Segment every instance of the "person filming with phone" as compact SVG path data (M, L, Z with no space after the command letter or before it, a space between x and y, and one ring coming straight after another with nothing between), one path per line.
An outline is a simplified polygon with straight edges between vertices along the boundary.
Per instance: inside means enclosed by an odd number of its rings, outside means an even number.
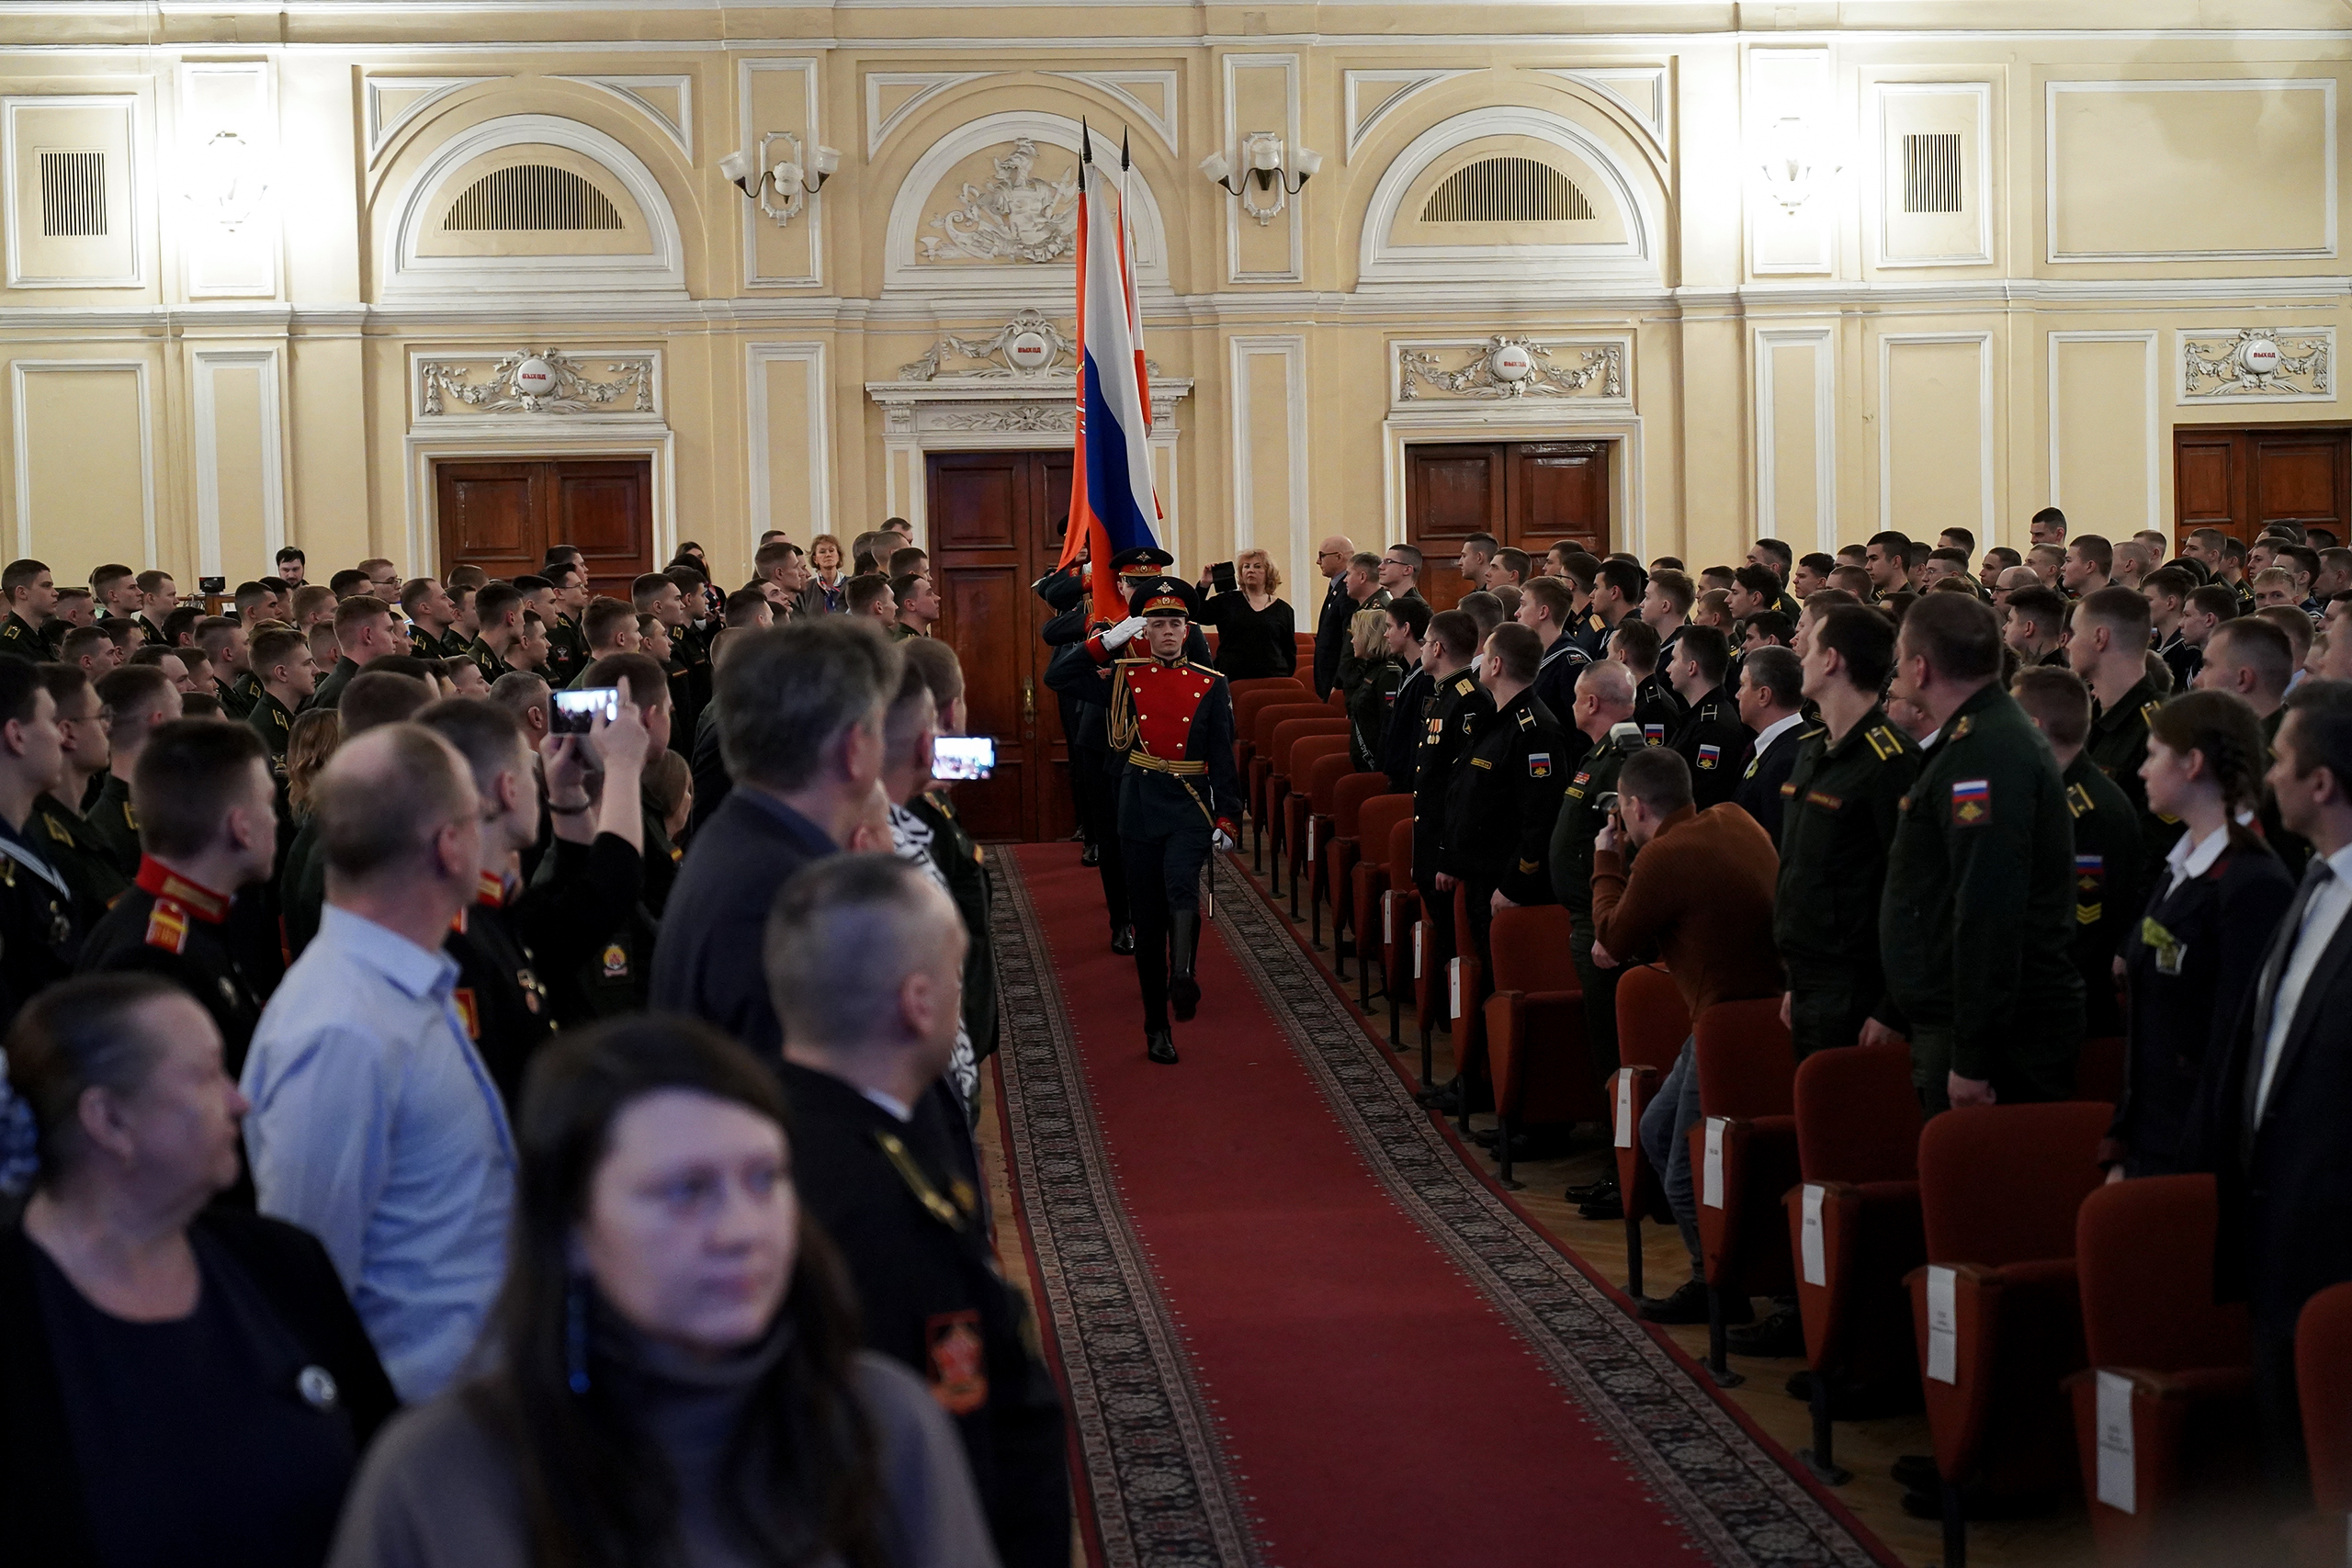
M1264 549L1249 549L1239 552L1232 562L1215 564L1204 570L1196 587L1206 596L1201 605L1201 624L1219 629L1219 642L1214 663L1228 681L1294 675L1296 662L1294 612L1288 602L1277 596L1282 578Z

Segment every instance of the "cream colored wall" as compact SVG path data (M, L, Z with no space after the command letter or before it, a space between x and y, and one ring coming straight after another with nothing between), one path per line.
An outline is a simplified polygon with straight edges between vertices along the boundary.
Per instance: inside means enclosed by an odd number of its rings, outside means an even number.
M920 254L915 244L1027 127L1048 182L1072 161L1052 136L1083 117L1109 146L1124 126L1159 229L1144 289L1148 344L1163 385L1190 380L1155 458L1185 570L1253 543L1270 550L1295 590L1322 534L1374 544L1401 532L1405 448L1414 441L1544 437L1611 442L1613 542L1638 554L1729 561L1766 527L1803 549L1960 523L2010 545L2047 501L2111 533L2170 520L2172 428L2185 423L2342 419L2332 379L2226 400L2185 384L2185 356L2253 328L2329 352L2346 310L2339 118L2352 43L2319 0L2247 0L2222 34L2188 7L2068 0L1999 8L1891 1L1847 32L1828 6L1777 7L1787 27L1735 30L1756 8L1419 5L1238 8L1059 4L702 10L460 2L393 18L367 5L119 23L31 0L0 22L15 248L0 294L8 475L0 496L17 542L74 580L105 558L248 578L283 539L331 568L373 553L430 566L433 457L643 451L655 460L662 547L695 537L732 579L762 527L853 534L894 509L922 516L922 449L944 444L1062 445L1061 391L935 409L903 394L901 370L947 336L985 341L1024 308L1070 330L1070 264ZM401 205L429 168L459 184L500 155L462 150L503 124L526 124L643 227L578 248L530 236L505 264L428 234L401 255ZM1419 200L1442 175L1487 151L1549 160L1595 201L1590 225L1421 225ZM558 348L594 380L647 361L647 395L564 414L428 412L421 361L477 386L503 355ZM1400 353L1459 370L1496 334L1534 340L1564 366L1613 352L1620 386L1497 399L1399 387ZM42 146L107 147L129 177L108 242L40 242L35 155ZM718 174L721 155L781 131L841 150L841 172L787 223L765 217ZM1193 167L1258 129L1323 152L1322 171L1262 225ZM1958 134L1970 198L1961 213L1904 214L1887 153L1905 132ZM1808 147L1821 174L1792 212L1760 172L1768 152ZM220 199L220 133L233 132L266 195Z

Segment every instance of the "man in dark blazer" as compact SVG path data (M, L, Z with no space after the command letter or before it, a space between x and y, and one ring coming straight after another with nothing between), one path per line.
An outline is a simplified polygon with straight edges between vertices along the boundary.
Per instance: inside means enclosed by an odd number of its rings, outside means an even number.
M731 647L715 682L720 740L732 784L725 801L695 835L672 890L655 953L650 1000L653 1010L698 1015L735 1036L765 1060L775 1059L783 1038L761 969L762 932L777 891L803 864L836 852L874 800L882 761L881 720L885 704L899 683L901 655L863 617L827 615L729 634Z
M2206 1108L2222 1207L2216 1255L2217 1286L2223 1299L2243 1295L2252 1320L2256 1389L2271 1469L2281 1483L2291 1483L2303 1468L2292 1349L2297 1315L2312 1294L2352 1277L2352 1161L2345 1158L2344 1132L2352 1116L2352 683L2313 681L2290 694L2268 778L2286 827L2314 846L2301 886L2264 957L2252 999Z
M1819 728L1807 720L1804 711L1803 662L1792 649L1769 645L1753 649L1741 663L1736 697L1742 722L1755 734L1732 797L1779 842L1783 806L1782 786L1789 779L1804 739Z
M1351 539L1334 535L1323 540L1317 550L1317 566L1329 581L1317 618L1312 673L1317 697L1328 698L1337 681L1340 660L1349 648L1349 622L1360 606L1349 590L1349 567L1355 552Z

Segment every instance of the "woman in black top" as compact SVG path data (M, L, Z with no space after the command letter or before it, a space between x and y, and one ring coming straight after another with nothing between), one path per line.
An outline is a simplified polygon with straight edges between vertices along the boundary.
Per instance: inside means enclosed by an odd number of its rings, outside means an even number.
M1288 676L1295 673L1296 662L1294 614L1288 602L1276 596L1282 578L1265 551L1259 549L1239 551L1235 559L1238 592L1214 593L1204 600L1201 621L1220 630L1215 666L1230 680ZM1211 579L1204 573L1198 585L1206 595Z
M2258 721L2250 706L2230 694L2195 690L2174 698L2154 714L2143 766L2150 809L2185 823L2137 928L2127 933L2118 961L2128 985L2126 1088L2101 1156L2111 1179L2206 1169L2195 1137L2200 1095L2211 1092L2267 945L2294 895L2294 884L2263 840L2235 818L2261 804L2265 749Z
M1350 625L1351 649L1340 660L1338 675L1351 723L1351 753L1356 771L1373 771L1381 753L1389 708L1405 673L1403 663L1389 651L1389 634L1396 623L1385 607L1357 611Z
M236 1179L243 1098L222 1071L221 1037L208 1013L178 987L153 976L80 976L42 992L19 1013L6 1041L10 1089L0 1100L0 1176L38 1180L20 1224L0 1233L0 1505L9 1561L119 1568L313 1567L324 1558L359 1452L394 1407L394 1394L323 1247L305 1232L276 1221L206 1205Z

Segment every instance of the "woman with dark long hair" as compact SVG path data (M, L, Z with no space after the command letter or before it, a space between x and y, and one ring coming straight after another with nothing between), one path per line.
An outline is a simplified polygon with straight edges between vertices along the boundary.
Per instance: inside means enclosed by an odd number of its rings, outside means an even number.
M2184 822L2137 926L2127 931L2119 958L2128 994L2126 1083L2101 1158L2114 1177L2182 1173L2206 1168L2198 1145L2199 1100L2223 1066L2229 1043L2272 935L2294 896L2295 885L2274 852L2245 821L2262 807L2266 751L2259 720L2247 704L2229 693L2193 690L2175 697L2154 712L2142 773L2150 809Z
M485 1339L489 1371L394 1424L366 1462L331 1560L342 1568L628 1568L650 1562L696 1568L806 1564L812 1568L993 1568L996 1559L956 1438L922 1382L898 1364L854 1349L855 1322L836 1254L799 1209L776 1080L740 1045L691 1020L631 1017L558 1038L533 1068L517 1130L520 1171L508 1278Z

